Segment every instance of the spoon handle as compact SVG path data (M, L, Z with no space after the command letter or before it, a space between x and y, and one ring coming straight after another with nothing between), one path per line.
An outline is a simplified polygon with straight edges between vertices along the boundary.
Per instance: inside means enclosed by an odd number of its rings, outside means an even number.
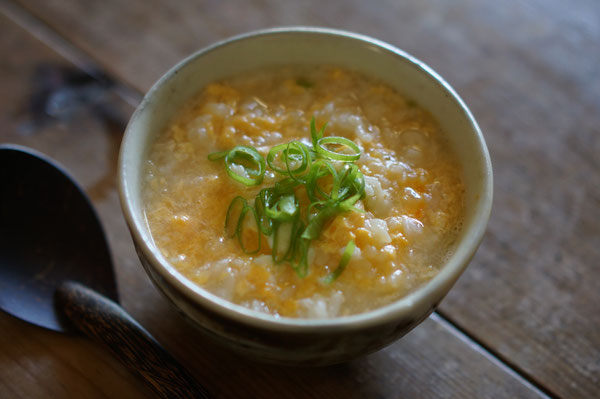
M78 283L69 281L62 284L56 291L56 304L61 311L76 328L94 340L103 344L134 374L142 378L144 382L162 398L209 398L208 393L183 366L178 363L147 331L117 304L96 292Z

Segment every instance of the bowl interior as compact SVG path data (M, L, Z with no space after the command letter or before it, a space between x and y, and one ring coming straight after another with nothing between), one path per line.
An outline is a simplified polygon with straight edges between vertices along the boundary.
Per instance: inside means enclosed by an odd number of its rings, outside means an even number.
M463 226L452 254L438 275L418 290L395 303L369 313L383 318L392 313L404 312L420 303L423 308L441 300L466 266L481 241L491 208L492 184L491 165L483 137L467 108L449 85L428 67L411 56L382 42L352 33L313 28L290 28L264 31L236 37L203 50L184 60L169 71L148 93L129 123L122 145L120 159L120 186L124 213L135 240L147 256L154 259L165 276L202 301L209 299L230 312L254 313L237 306L233 306L185 282L185 278L170 267L154 246L144 216L141 196L142 174L150 146L156 136L161 133L180 108L210 82L266 65L289 64L333 64L357 70L384 81L431 112L440 124L463 166L466 191L466 212ZM263 319L269 319L268 315L259 315ZM357 315L356 319L370 317Z

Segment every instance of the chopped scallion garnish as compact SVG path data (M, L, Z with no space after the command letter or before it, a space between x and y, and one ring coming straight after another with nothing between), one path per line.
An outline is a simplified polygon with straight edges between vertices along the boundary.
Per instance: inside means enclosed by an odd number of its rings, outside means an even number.
M327 123L324 124L318 132L316 129L316 124L314 116L311 120L310 126L311 136L313 147L313 149L316 148L318 140L324 136L324 132L327 125Z
M340 214L351 211L365 212L355 206L356 202L365 196L365 184L364 177L354 162L360 158L361 152L359 147L347 138L334 136L324 137L326 123L317 131L314 116L310 124L312 148L297 140L272 147L265 160L253 147L237 146L230 150L209 153L208 159L212 161L224 159L227 174L234 180L248 186L254 186L263 182L266 166L284 177L273 186L263 189L256 195L253 206L248 205L247 200L240 196L234 198L228 208L225 223L227 237L237 237L243 251L249 255L260 251L262 234L272 238L272 258L275 263L288 262L301 278L308 273L308 252L311 242L319 238L327 223ZM332 283L344 270L355 248L354 240L347 244L337 269L325 278L326 283ZM256 225L257 247L248 250L244 228L249 213ZM304 209L300 208L300 201L297 195L303 191L310 202Z
M255 186L260 184L263 180L266 167L264 158L259 154L255 148L248 146L237 146L230 150L215 152L208 155L208 159L212 161L220 160L224 158L226 171L229 176L234 180L248 186Z
M348 162L352 162L357 160L360 158L361 152L358 146L352 141L343 137L332 136L330 137L323 137L318 139L315 150L320 156L334 160ZM348 154L344 152L332 151L325 146L328 145L334 145L342 149L347 148L351 149L352 153Z
M240 196L236 196L231 202L227 210L225 222L225 227L226 233L229 238L232 238L236 236L238 232L238 227L242 212L245 207L247 207L247 202L244 198Z
M293 141L287 144L282 144L272 147L267 156L267 163L270 168L281 174L289 176L293 179L295 179L309 168L311 161L311 155L307 146L299 141ZM275 162L278 155L280 160L284 167L277 166Z
M257 253L260 249L262 236L259 231L259 220L255 208L245 205L240 215L236 232L240 246L245 254L253 254ZM257 245L255 249L249 250L246 248L246 244L244 234L244 223L246 215L250 213L256 226Z
M285 194L278 199L273 205L272 207L265 207L265 213L270 219L275 220L281 222L292 221L299 212L299 207L298 202L294 194Z
M214 152L208 155L208 159L212 161L218 160L224 158L229 152L229 150L225 150L225 151Z
M342 255L342 257L337 268L323 279L323 283L330 284L336 280L341 274L344 270L348 264L354 252L355 248L355 242L351 239L346 246Z

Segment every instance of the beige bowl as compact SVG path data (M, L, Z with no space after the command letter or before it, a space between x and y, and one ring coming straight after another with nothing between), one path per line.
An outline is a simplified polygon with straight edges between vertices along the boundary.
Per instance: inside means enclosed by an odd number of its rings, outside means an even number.
M195 53L172 68L152 87L130 120L122 143L119 162L119 187L123 211L144 268L155 284L184 316L197 326L199 330L230 348L259 360L298 365L322 365L345 361L381 348L404 335L427 317L447 293L466 267L482 239L490 213L492 201L492 172L490 159L483 136L467 107L450 86L429 67L402 51L378 40L348 32L317 28L295 27L259 31L228 39ZM209 82L265 65L315 62L345 66L381 79L428 110L437 118L463 165L466 190L466 217L452 254L437 276L414 292L384 307L362 314L325 320L277 318L233 304L210 293L189 281L166 260L155 246L145 220L141 196L142 174L151 143L164 129L174 114Z

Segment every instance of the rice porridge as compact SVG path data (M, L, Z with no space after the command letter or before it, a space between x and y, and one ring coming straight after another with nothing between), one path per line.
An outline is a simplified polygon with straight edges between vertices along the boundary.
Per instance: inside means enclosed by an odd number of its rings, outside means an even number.
M144 210L152 236L164 257L192 282L231 302L279 317L328 318L365 312L397 300L436 275L460 229L464 210L464 190L461 167L444 141L443 132L429 113L381 82L336 66L285 66L259 70L207 85L171 122L168 128L153 143L144 174Z

